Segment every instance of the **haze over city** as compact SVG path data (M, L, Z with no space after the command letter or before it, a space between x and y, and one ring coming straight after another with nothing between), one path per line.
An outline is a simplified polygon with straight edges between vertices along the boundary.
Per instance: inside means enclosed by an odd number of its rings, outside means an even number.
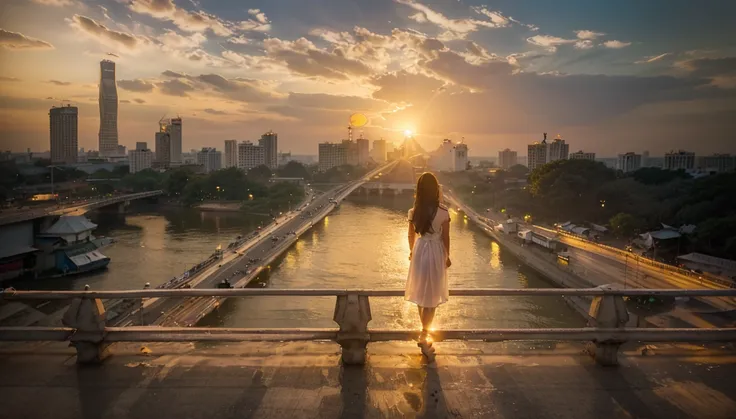
M119 143L132 149L138 141L152 142L161 116L180 116L184 122L183 148L222 147L224 139L253 140L270 129L279 132L280 150L314 155L320 142L341 140L350 113L361 112L370 120L361 130L366 138L400 142L407 129L415 133L418 143L434 150L443 138L465 141L475 156L493 155L507 147L524 155L528 143L541 140L541 133L559 134L574 146L606 157L629 151L659 153L681 148L701 154L736 151L732 135L736 126L731 116L736 110L736 30L731 23L736 10L734 2L712 2L701 8L683 1L625 1L590 4L582 1L526 2L376 0L369 2L339 1L195 1L149 0L84 2L76 0L4 1L0 25L0 150L49 150L48 109L68 103L79 108L79 147L97 150L100 119L98 100L100 59L116 61Z

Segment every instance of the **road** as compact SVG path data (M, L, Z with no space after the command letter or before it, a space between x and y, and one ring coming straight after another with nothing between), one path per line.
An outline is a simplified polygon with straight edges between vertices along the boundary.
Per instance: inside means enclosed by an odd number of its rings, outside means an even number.
M360 185L381 171L386 170L396 163L391 163L369 173L361 180L348 184L341 185L321 194L315 194L300 206L300 210L286 214L267 227L255 238L244 243L238 248L224 251L222 260L196 276L188 284L193 288L216 288L224 279L228 279L233 286L244 287L264 269L269 269L269 261L276 258L294 242L298 236L320 220L336 206L329 201L336 197L338 202ZM168 298L166 299L149 299L143 303L143 313L137 312L131 313L115 323L123 326L137 324L183 325L192 326L219 301L214 298L198 298L180 299Z

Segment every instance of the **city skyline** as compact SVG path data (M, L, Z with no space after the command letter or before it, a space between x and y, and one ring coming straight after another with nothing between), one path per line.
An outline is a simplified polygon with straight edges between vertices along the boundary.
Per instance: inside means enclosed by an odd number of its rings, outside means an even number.
M100 60L106 58L117 63L118 143L132 149L137 141L151 141L151 128L162 115L180 115L188 124L181 148L218 147L227 139L252 140L272 129L281 135L279 148L313 156L320 142L344 139L344 127L351 112L364 112L371 122L361 130L366 138L399 142L405 130L413 130L420 145L433 146L445 138L464 139L476 156L492 156L506 148L521 152L543 132L559 133L575 147L603 157L646 150L657 156L670 150L685 149L700 155L736 152L736 142L729 140L735 125L729 115L736 110L736 49L726 40L736 34L725 18L736 11L736 5L721 3L706 11L669 2L620 3L579 10L579 1L558 2L555 11L540 3L533 6L500 1L491 8L478 2L378 1L370 5L324 0L318 9L295 2L200 3L138 0L126 3L36 0L29 2L11 0L0 24L0 86L2 90L0 150L48 150L47 109L69 103L79 108L79 146L95 150L100 123L98 100ZM645 17L659 10L656 22ZM324 10L324 17L306 9ZM688 26L678 24L687 16Z

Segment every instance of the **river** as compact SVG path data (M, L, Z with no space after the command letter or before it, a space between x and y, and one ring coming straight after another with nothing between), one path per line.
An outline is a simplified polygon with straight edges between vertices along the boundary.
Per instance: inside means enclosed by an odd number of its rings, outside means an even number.
M344 201L338 209L305 234L250 286L281 288L403 288L409 263L408 254L406 213L411 204L411 197L365 197L353 196ZM147 281L155 286L181 273L210 255L220 243L225 247L235 236L251 231L268 220L264 217L239 213L207 212L191 209L137 205L127 215L92 214L90 219L99 225L94 235L113 237L117 241L102 251L112 259L107 270L79 277L39 281L25 281L19 288L48 289L82 289L86 283L93 289L119 289L142 288ZM438 310L434 326L442 328L482 328L579 327L585 322L559 297L454 297ZM451 224L451 256L453 264L449 271L450 287L465 288L481 287L532 288L552 287L550 283L509 255L479 229L461 216L454 215ZM249 297L230 299L202 321L200 325L239 327L333 327L334 297ZM419 324L416 307L400 298L371 298L372 327L389 328L417 328Z

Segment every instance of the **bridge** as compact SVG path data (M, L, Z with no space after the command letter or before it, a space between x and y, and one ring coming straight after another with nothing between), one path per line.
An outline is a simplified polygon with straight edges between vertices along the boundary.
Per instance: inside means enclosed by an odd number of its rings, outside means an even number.
M83 215L92 210L113 205L118 205L127 206L130 201L158 196L164 193L160 190L150 191L116 196L95 200L88 200L73 204L60 208L56 206L52 206L36 209L26 210L21 212L17 211L0 217L0 226L18 223L51 216L72 215Z
M370 179L382 176L382 172L389 172L399 163L395 161L376 168L359 180L347 184L343 184L320 195L307 195L305 202L301 203L296 210L286 213L261 230L228 245L220 257L212 257L198 265L203 267L196 272L182 275L159 286L159 288L214 288L224 280L228 280L234 288L244 288L262 272L270 268L270 264L297 241L301 235L323 219L346 197ZM114 301L114 307L109 317L114 324L121 325L146 324L192 326L220 304L223 298L177 300L152 298L144 302L127 299Z
M201 289L106 291L4 291L0 300L73 299L62 327L0 328L0 358L2 362L3 411L14 417L41 417L53 412L54 418L101 417L303 417L326 418L381 417L618 418L731 418L736 406L736 390L733 386L735 328L691 329L638 328L630 326L627 297L736 296L736 290L624 290L602 287L582 289L452 289L451 298L477 297L500 298L519 295L592 297L587 327L551 329L455 329L431 331L437 355L431 359L421 356L414 343L420 331L370 328L370 299L403 296L403 290L257 289ZM333 296L336 300L333 328L273 328L107 327L103 299L133 298L246 297L260 298ZM81 365L104 363L96 369L70 367L70 359ZM205 347L191 342L209 342ZM43 403L29 403L42 397Z
M414 191L416 184L416 174L415 169L411 162L407 160L402 160L391 170L380 175L382 176L374 175L370 181L366 182L360 187L356 189L356 193L366 195L400 194Z

